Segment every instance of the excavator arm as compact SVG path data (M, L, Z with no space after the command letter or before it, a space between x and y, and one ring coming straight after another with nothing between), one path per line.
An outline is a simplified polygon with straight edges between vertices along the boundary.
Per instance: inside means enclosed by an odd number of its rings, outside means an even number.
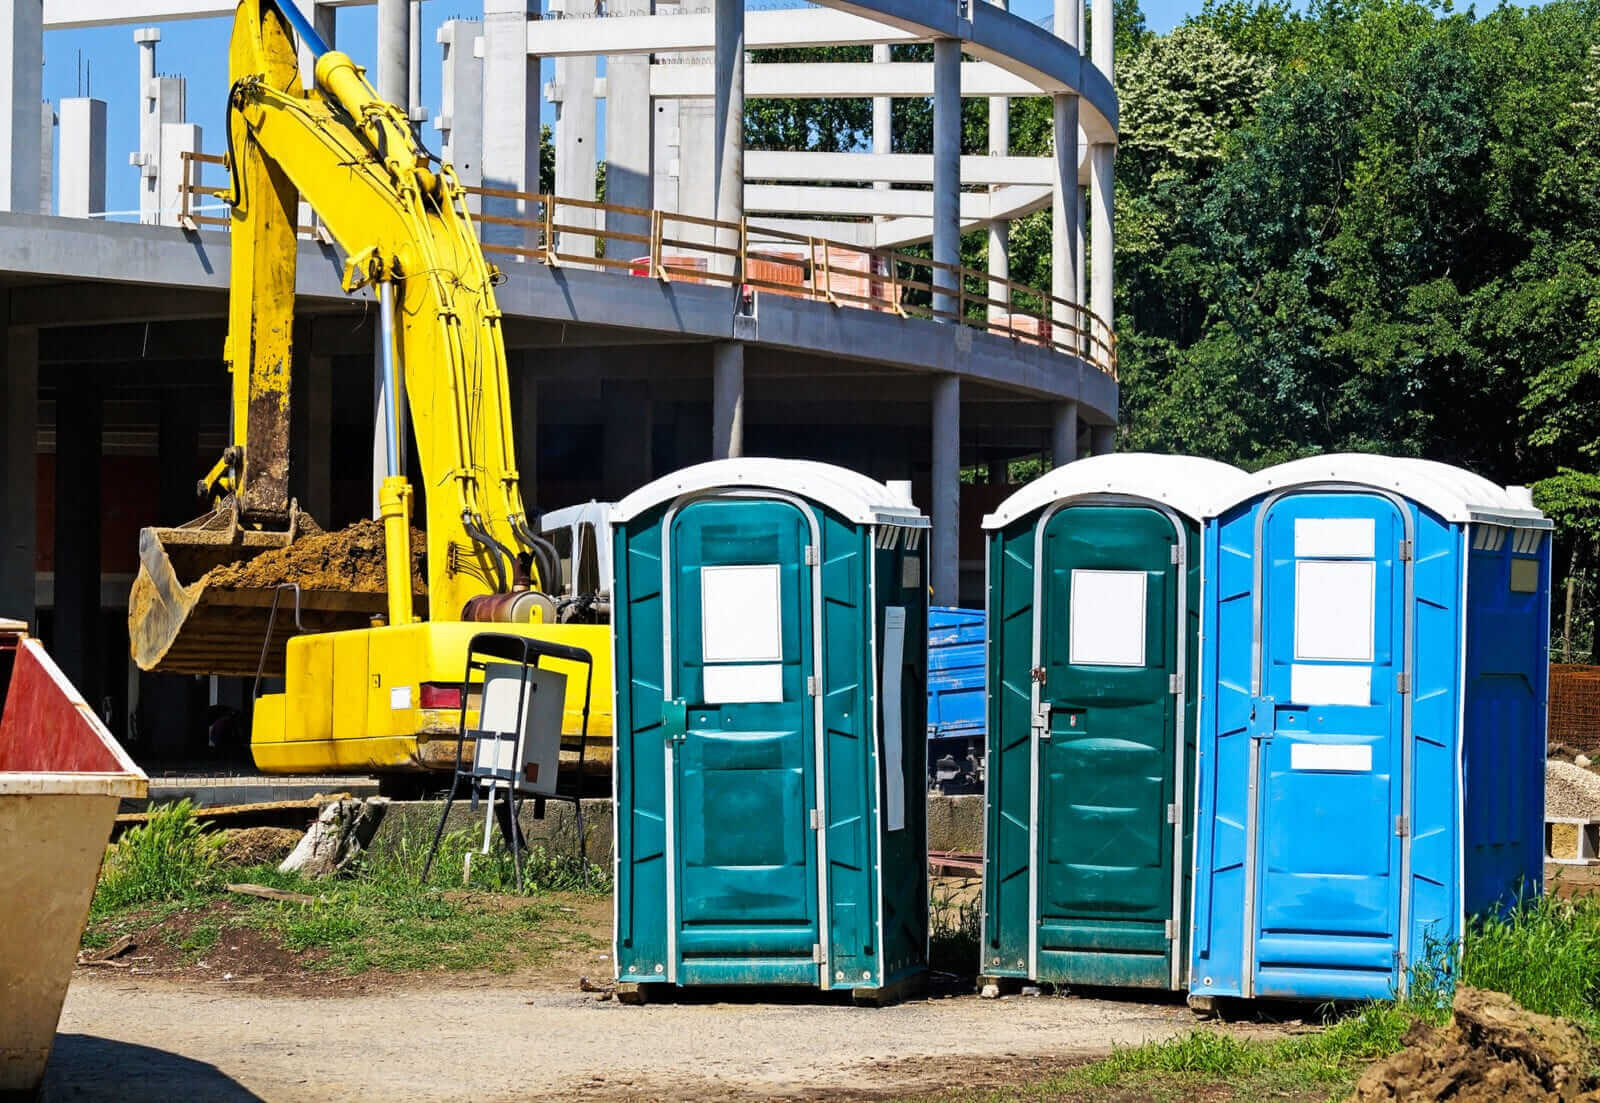
M234 674L258 670L270 592L232 597L258 610L254 618L235 616L202 592L208 568L289 544L307 527L289 496L289 431L299 202L304 197L345 255L344 288L375 297L388 396L405 396L425 486L426 578L429 619L528 620L528 601L509 607L522 592L555 586L556 558L528 524L513 453L506 354L494 288L501 274L485 260L455 172L421 147L401 109L380 99L350 57L325 47L291 2L241 0L230 44L230 88L227 127L232 213L231 285L225 358L232 374L232 443L200 486L219 501L213 514L183 527L141 532L141 569L129 611L135 658L143 668ZM393 445L379 496L385 531L388 622L412 623L411 488ZM365 624L368 605L325 594L307 599L318 629ZM314 87L302 89L294 33L316 57ZM391 405L389 441L404 440L403 413Z

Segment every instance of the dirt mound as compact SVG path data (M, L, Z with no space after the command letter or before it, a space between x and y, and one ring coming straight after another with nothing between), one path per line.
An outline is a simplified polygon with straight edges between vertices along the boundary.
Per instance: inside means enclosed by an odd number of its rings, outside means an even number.
M298 844L305 833L293 829L272 827L253 827L227 831L217 853L217 861L226 866L249 866L280 863Z
M303 589L371 593L383 593L387 589L383 523L366 518L342 530L309 534L282 548L267 551L245 562L223 564L208 571L203 580L207 586L221 590L268 589L284 583L298 583ZM426 542L422 530L411 529L412 584L415 595L425 593L425 584L420 568Z
M1420 1103L1448 1098L1459 1103L1489 1103L1493 1101L1549 1101L1563 1103L1600 1103L1600 1082L1590 1075L1592 1048L1582 1031L1569 1022L1529 1012L1501 993L1461 987L1455 997L1453 1026L1445 1032L1417 1022L1404 1038L1405 1049L1368 1069L1357 1084L1352 1103Z
M1572 763L1551 759L1546 765L1546 816L1584 818L1600 818L1600 775Z

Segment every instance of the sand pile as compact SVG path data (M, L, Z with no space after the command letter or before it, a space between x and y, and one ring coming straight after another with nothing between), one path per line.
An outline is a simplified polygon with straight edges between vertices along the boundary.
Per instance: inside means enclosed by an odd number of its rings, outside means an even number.
M1572 1023L1526 1011L1504 994L1463 987L1456 992L1452 1027L1440 1031L1419 1022L1405 1035L1403 1050L1366 1070L1356 1087L1352 1103L1420 1103L1446 1099L1461 1103L1488 1103L1492 1101L1559 1101L1563 1103L1600 1103L1600 1083L1589 1073L1594 1055L1583 1032Z
M276 865L289 855L299 843L305 832L287 828L271 827L253 827L226 831L217 853L217 861L223 865L239 867L269 864Z
M1546 767L1546 816L1553 817L1600 819L1600 776L1587 769L1568 762L1549 760Z
M366 519L339 531L308 534L282 548L267 551L244 562L224 564L209 571L203 579L206 586L221 590L266 589L285 583L296 583L306 590L382 593L387 590L383 524L378 520ZM413 528L411 541L413 593L424 594L426 587L420 568L426 542L421 530Z

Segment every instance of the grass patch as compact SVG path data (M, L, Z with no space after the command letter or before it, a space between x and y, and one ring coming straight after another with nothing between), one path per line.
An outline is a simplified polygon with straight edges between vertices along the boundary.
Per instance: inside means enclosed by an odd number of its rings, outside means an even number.
M969 886L943 878L931 881L930 903L929 964L931 969L961 977L973 977L981 959L980 949L982 912L982 893L972 891Z
M337 973L487 970L505 971L541 962L559 948L589 948L602 943L570 917L578 910L561 903L610 893L609 875L603 868L538 848L524 854L524 889L518 894L510 856L499 849L473 858L470 881L461 883L466 855L477 847L478 832L463 831L444 837L429 885L419 880L433 832L419 825L379 854L363 856L342 876L317 881L281 872L269 865L222 871L214 859L219 839L196 823L187 801L153 811L149 825L128 831L108 855L83 943L89 949L105 946L123 934L159 929L159 938L180 964L189 964L216 950L228 932L253 928L296 959L302 969ZM266 885L317 897L313 905L286 904L224 894L223 880Z
M155 806L146 823L126 830L106 856L91 908L91 918L145 904L195 899L216 888L215 854L222 837L209 832L193 817L192 803L186 799L175 804Z
M1574 1019L1590 1033L1600 1033L1600 899L1590 896L1561 899L1550 895L1529 900L1506 916L1479 922L1470 932L1461 955L1459 971L1463 984L1503 992L1531 1011Z

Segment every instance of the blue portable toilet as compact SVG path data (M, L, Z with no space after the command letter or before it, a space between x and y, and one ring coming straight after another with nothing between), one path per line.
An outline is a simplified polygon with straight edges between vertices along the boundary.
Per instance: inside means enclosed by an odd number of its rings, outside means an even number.
M1410 972L1460 940L1470 917L1504 909L1542 884L1550 526L1523 488L1505 488L1443 463L1362 455L1328 455L1262 470L1216 505L1206 533L1191 1001L1228 997L1331 1000L1388 998L1405 991Z
M985 748L985 688L986 610L936 606L929 609L927 692L927 724L929 785L948 794L981 789Z
M850 990L859 1002L885 1002L925 981L927 958L925 743L927 607L925 518L902 493L842 467L796 460L728 459L690 467L638 489L613 507L615 966L624 997L635 1000L661 985L791 985Z

